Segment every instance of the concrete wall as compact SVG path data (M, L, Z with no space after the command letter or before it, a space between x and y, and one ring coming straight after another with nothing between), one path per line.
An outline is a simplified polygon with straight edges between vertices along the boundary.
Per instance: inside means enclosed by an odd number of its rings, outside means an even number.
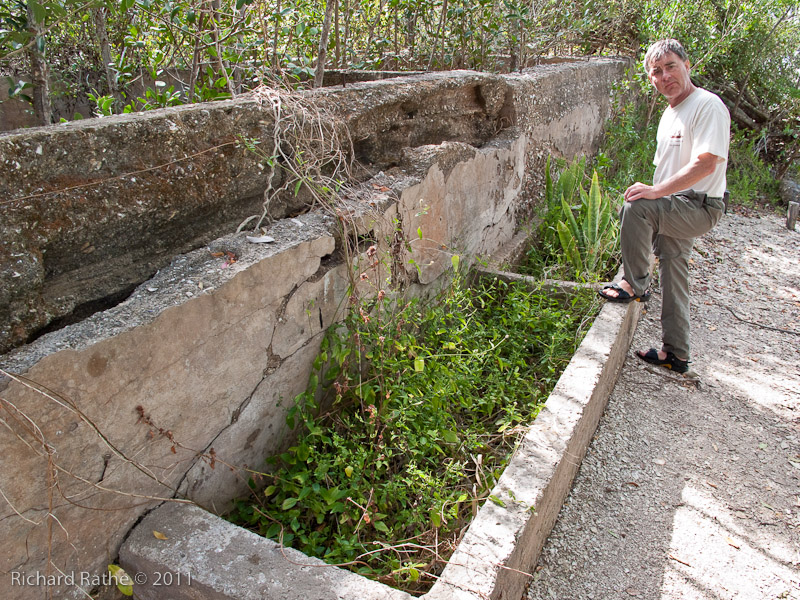
M488 256L510 239L532 204L546 155L593 152L610 106L610 87L624 73L622 61L600 60L539 67L526 74L503 77L466 72L424 75L312 92L349 131L366 174L331 215L319 209L297 216L285 205L268 232L274 243L250 244L244 234L229 233L242 216L259 211L265 180L264 165L233 144L219 149L235 135L270 136L272 124L250 99L37 129L0 137L0 203L2 235L0 308L7 347L18 346L0 358L0 411L7 427L0 428L0 536L6 541L0 553L3 588L17 575L102 574L134 522L165 498L186 498L217 511L246 491L246 479L262 467L264 457L286 445L285 413L294 396L303 390L323 331L341 315L348 285L358 280L364 294L386 287L389 277L417 290L437 282L449 267L452 254ZM75 299L97 277L129 283L149 270L155 271L121 304L20 346L33 329L24 315L53 315L55 307L88 301ZM341 260L342 243L359 236L378 246L381 259L376 265L364 254L351 266ZM42 587L17 586L14 598L41 597ZM55 585L54 593L63 597L82 597L75 585ZM130 175L132 171L171 162L171 166ZM59 296L66 285L73 296Z

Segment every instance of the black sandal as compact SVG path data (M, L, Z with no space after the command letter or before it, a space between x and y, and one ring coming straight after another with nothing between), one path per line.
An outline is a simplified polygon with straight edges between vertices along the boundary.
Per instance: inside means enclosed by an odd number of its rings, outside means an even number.
M649 290L640 296L630 294L617 283L612 283L603 287L598 293L600 296L610 302L623 303L629 303L633 301L642 302L646 302L650 299L651 293ZM607 289L612 289L618 292L618 296L610 296L603 292Z
M664 367L678 373L687 373L689 361L679 359L671 352L666 352L666 358L664 359L659 358L657 349L651 348L646 352L636 351L636 356L648 363L658 366Z

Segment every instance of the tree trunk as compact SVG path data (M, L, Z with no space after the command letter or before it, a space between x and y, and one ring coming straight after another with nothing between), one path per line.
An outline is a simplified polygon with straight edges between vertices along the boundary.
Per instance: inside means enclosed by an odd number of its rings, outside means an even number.
M419 7L417 2L415 6L413 14L409 11L407 15L405 28L406 32L406 46L408 47L411 60L416 63L415 57L416 45L416 35L417 19Z
M368 27L367 38L362 58L362 63L366 63L368 58L374 36L375 27L380 23L383 9L383 0L379 0L378 10L374 20L368 22L369 26Z
M107 10L104 6L92 9L93 20L103 68L106 78L108 92L116 98L118 97L118 87L117 80L113 73L111 66L112 61L110 45L108 35L107 18L106 14Z
M273 34L273 50L272 67L273 73L277 74L279 72L280 66L278 55L278 35L280 26L281 0L277 0L275 12L275 22Z
M33 88L33 103L35 116L40 125L50 125L52 121L52 109L49 90L49 70L44 51L44 38L41 33L41 24L37 22L30 3L28 3L27 11L28 27L32 42L28 51L31 64L31 81Z
M351 24L352 12L350 0L345 0L344 9L344 13L345 19L343 41L342 45L343 49L342 63L339 67L344 68L345 64L349 62L349 53L348 48L350 28Z
M233 99L236 95L236 91L222 58L222 48L220 42L220 36L219 23L221 4L221 0L211 0L211 25L210 34L214 45L216 57L215 57L218 73L222 75L225 79L227 89Z
M439 37L441 33L447 10L447 6L448 0L443 0L443 5L441 11L440 17L433 41L433 45L426 70L430 71L436 51L437 46L439 41Z
M335 6L335 0L327 0L324 19L321 34L318 51L317 62L314 81L314 88L322 87L323 81L325 64L327 57L327 48L333 10Z
M201 47L206 16L204 12L200 12L200 17L198 23L198 27L196 35L189 83L187 93L187 99L189 103L193 103L195 96L195 89L199 74L199 66L201 54Z
M339 31L339 0L335 0L334 9L334 20L335 42L335 64L340 68L342 67L341 56L341 47Z

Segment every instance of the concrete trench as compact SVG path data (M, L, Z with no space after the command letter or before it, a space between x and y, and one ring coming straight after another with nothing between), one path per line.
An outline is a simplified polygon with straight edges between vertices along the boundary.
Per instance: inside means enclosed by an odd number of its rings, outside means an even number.
M456 71L365 83L319 92L354 136L356 153L374 169L333 212L278 205L266 233L272 243L249 243L247 233L229 233L243 217L261 211L264 166L230 142L237 133L269 137L272 126L248 99L0 135L0 234L0 306L2 430L0 437L0 536L9 542L0 551L0 575L21 599L42 597L41 575L53 596L78 599L88 591L113 596L100 577L114 560L148 580L135 588L141 598L399 598L407 595L276 546L215 517L247 491L246 472L289 443L284 417L293 397L303 391L324 330L340 318L347 287L356 281L362 294L375 293L391 276L410 293L422 293L445 278L453 252L467 257L497 257L519 239L515 234L536 203L546 156L592 153L611 109L610 89L623 74L625 62L603 59L551 65L508 77ZM506 507L485 504L428 598L519 598L605 403L639 315L636 307L605 306L496 488ZM110 297L134 286L123 302L36 338L34 332L99 297ZM364 241L351 266L341 260L342 245L350 238ZM364 245L374 244L381 260L371 260Z
M639 302L626 305L605 304L532 426L529 429L491 494L504 504L485 502L433 588L421 597L430 600L522 599L540 552L558 514L594 432L628 350L642 308ZM242 529L195 505L168 503L150 513L134 530L120 551L121 565L138 581L137 594L144 599L210 599L255 600L273 598L288 600L326 599L379 600L389 599L410 600L413 596L316 559ZM494 272L487 274L524 281L524 276ZM162 532L167 540L155 539L153 531Z

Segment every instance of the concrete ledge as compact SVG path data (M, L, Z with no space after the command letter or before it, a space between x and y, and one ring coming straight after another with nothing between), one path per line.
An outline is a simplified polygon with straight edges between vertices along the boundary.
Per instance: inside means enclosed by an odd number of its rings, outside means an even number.
M284 600L363 599L410 600L412 596L372 581L346 570L326 565L323 561L309 557L291 548L281 548L277 543L234 525L196 506L176 503L167 503L154 511L138 525L120 551L120 562L135 581L134 588L137 597L143 600L158 599L181 600L253 600L276 599ZM159 540L153 535L154 530L164 534L167 540Z
M554 523L601 416L627 352L642 308L638 302L627 305L605 304L559 380L542 411L526 435L492 493L504 506L486 501L438 581L424 597L430 600L520 599L545 540ZM284 600L333 599L374 600L412 598L407 594L311 558L235 526L199 508L183 504L165 504L151 513L137 526L120 551L120 563L130 574L148 582L134 587L140 599L219 599L280 598ZM154 583L171 572L173 581L181 573L182 585L158 586ZM166 534L166 541L155 538L153 530Z

